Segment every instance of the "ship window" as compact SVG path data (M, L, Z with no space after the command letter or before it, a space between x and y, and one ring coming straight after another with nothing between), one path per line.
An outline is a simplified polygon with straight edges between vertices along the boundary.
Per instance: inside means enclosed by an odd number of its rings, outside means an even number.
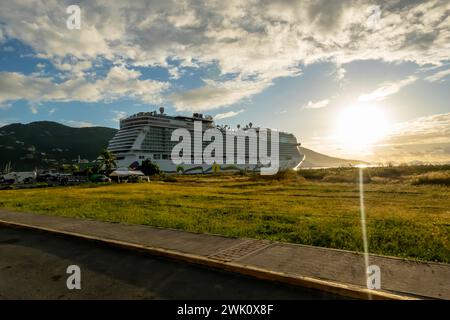
M143 155L139 156L139 159L145 159L145 156L141 156Z
M161 154L154 154L153 157L153 159L158 160L161 158L160 155Z
M122 156L123 157L117 157L116 160L123 160L126 158Z
M162 157L162 159L167 160L168 159L168 155L167 154L163 154Z

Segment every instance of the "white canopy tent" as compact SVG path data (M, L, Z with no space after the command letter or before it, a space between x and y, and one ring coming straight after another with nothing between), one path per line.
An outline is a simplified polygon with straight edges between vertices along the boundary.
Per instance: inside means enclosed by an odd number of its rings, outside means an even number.
M131 170L124 168L119 168L111 173L110 176L113 177L121 177L140 176L145 176L145 175L142 171L136 170Z

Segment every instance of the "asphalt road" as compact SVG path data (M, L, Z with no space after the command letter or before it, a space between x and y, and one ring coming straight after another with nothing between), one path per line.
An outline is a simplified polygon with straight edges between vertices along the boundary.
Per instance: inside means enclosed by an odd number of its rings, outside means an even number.
M329 294L243 276L178 262L123 249L106 246L96 243L38 231L0 226L0 299L336 299L337 297ZM68 265L78 265L81 270L81 290L68 290L65 282L69 276L66 272Z

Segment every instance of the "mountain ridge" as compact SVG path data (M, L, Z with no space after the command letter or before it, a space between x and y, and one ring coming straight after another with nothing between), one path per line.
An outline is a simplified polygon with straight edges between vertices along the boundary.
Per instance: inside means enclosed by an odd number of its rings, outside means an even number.
M109 140L113 137L117 130L112 128L102 127L94 127L78 128L70 127L60 123L49 121L39 121L26 124L19 123L15 123L0 127L0 167L1 169L10 161L14 170L31 170L35 167L40 167L44 168L53 167L65 163L72 163L73 159L81 158L91 160L96 159L101 150L107 147Z
M301 151L305 154L305 159L300 166L300 168L312 168L337 167L348 166L352 165L353 166L359 164L366 164L366 162L358 160L344 159L323 154L304 147L300 147Z

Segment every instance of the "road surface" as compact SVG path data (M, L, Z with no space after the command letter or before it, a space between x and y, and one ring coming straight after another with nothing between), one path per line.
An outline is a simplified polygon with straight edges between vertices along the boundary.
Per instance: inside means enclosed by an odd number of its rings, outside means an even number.
M336 296L320 292L252 278L165 259L123 249L115 248L91 242L38 231L0 226L0 299L336 299ZM81 290L69 290L66 285L66 281L69 276L66 272L68 265L78 265L81 270Z

